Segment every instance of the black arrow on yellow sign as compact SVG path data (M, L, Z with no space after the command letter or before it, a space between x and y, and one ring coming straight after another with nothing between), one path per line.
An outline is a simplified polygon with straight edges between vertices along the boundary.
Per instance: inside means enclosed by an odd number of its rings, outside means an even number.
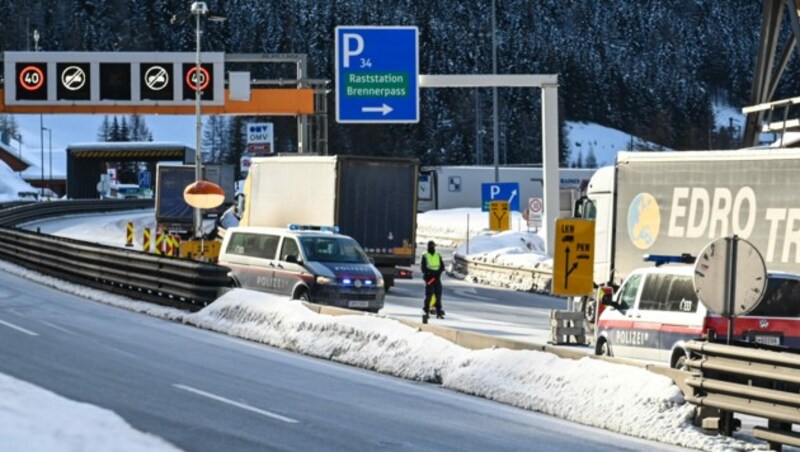
M564 288L567 289L568 287L568 283L569 277L572 272L577 269L578 265L577 261L570 266L570 255L571 251L569 246L567 246L565 252L566 257L565 262L565 271Z

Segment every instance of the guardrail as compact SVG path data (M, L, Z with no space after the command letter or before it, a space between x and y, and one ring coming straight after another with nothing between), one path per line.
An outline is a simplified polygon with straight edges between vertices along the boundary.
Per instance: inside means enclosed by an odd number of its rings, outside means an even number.
M722 434L731 435L734 429L732 415L738 413L768 419L768 428L755 427L753 436L768 441L771 448L781 450L782 445L800 446L800 433L792 432L792 424L800 424L800 354L752 344L745 344L734 346L706 342L692 341L685 346L694 355L687 363L688 368L700 370L700 375L688 378L686 383L694 389L694 395L687 396L686 400L699 406L715 408L721 411L717 427Z
M13 262L30 269L65 280L164 305L197 311L215 300L223 287L229 287L228 268L211 264L176 258L160 257L145 253L32 232L0 227L0 258Z
M0 208L0 226L11 227L30 221L51 217L71 214L93 212L102 212L154 208L154 200L150 199L138 200L98 200L83 200L53 201L22 204L4 208Z
M548 267L534 269L517 266L508 266L484 262L457 254L453 256L451 271L455 276L476 282L501 287L509 287L519 290L540 293L549 293L552 281L552 269Z

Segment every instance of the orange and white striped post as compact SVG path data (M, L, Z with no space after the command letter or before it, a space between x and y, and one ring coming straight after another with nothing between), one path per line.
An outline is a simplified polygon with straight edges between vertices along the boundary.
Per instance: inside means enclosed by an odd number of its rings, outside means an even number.
M143 251L149 253L151 252L151 230L149 227L145 227L143 231Z
M163 229L158 229L156 236L154 251L155 254L159 256L163 254L164 241L164 237L165 235Z
M128 247L132 247L133 245L134 233L134 228L132 220L127 222L126 238L126 242L125 246Z

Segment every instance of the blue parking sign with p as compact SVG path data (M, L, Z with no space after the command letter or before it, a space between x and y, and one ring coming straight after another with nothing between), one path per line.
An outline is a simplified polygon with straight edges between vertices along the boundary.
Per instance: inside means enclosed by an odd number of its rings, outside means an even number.
M151 173L148 171L144 171L139 173L139 187L143 189L150 189L151 187Z
M519 183L482 183L482 211L489 211L490 202L495 201L509 201L509 209L512 211L520 211L520 194Z

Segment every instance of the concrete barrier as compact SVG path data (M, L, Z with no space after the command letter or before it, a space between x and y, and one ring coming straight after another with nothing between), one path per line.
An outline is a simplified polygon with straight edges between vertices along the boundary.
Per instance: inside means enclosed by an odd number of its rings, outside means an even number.
M378 316L397 321L420 331L427 332L443 338L455 344L468 349L475 350L497 348L503 348L513 350L530 350L550 353L565 359L580 359L585 358L596 359L612 363L643 368L651 372L671 378L685 396L693 394L692 388L686 383L686 379L694 374L692 373L659 365L645 363L626 359L593 355L565 347L560 347L531 343L484 334L464 331L437 325L425 324L404 319L396 319L386 316ZM347 315L366 315L365 312L304 302L303 304L309 309L319 314L336 316Z

